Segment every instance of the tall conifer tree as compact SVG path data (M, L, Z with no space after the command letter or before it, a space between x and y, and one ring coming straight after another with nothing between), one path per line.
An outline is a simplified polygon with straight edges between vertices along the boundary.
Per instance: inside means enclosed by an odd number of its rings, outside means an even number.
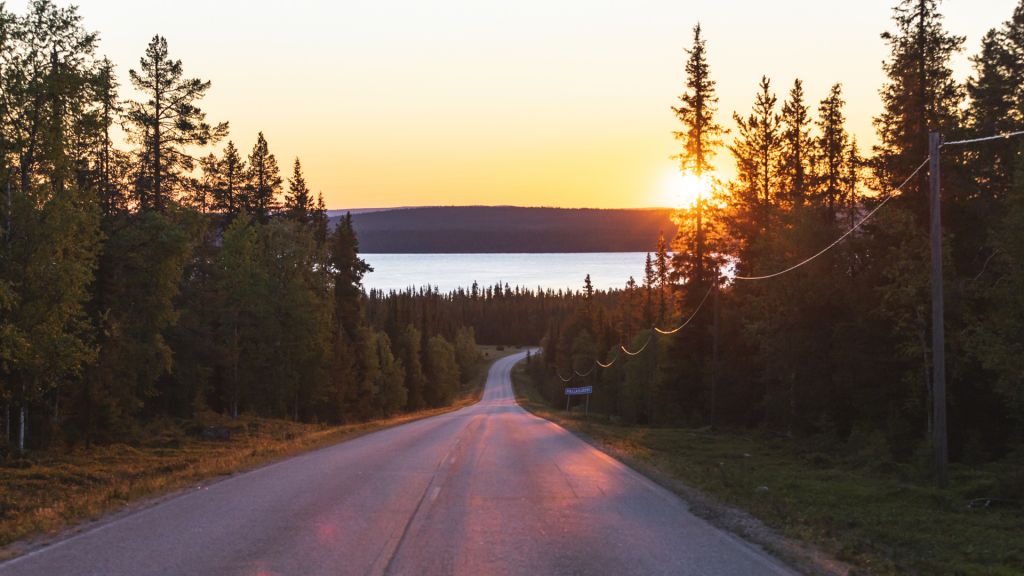
M212 126L205 121L205 113L196 105L210 88L211 82L197 79L185 78L181 61L170 59L166 38L158 35L153 37L140 61L139 71L132 69L129 73L133 86L148 99L144 102L130 102L127 116L132 140L140 146L140 157L144 162L139 166L138 201L141 207L163 211L178 190L180 177L192 170L194 162L188 148L214 143L227 133L227 123Z
M255 145L248 159L248 167L246 197L248 210L261 222L267 222L270 216L278 207L276 198L280 191L282 181L276 157L269 151L269 147L264 134L260 131Z

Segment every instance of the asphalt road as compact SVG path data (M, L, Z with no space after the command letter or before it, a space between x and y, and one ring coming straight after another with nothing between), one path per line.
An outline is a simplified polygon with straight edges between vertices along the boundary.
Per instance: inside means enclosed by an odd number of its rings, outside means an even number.
M65 575L141 576L158 575L521 574L602 574L745 575L793 573L765 553L691 515L684 501L554 424L529 414L514 403L509 371L521 354L497 361L491 369L482 402L462 410L388 429L248 472L100 524L83 532L0 565L0 576Z

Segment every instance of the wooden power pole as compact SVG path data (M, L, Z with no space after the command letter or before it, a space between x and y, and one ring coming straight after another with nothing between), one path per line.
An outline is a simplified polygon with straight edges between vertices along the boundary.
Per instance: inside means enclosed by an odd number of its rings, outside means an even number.
M719 278L716 271L713 288L713 312L712 363L711 386L710 413L710 429L715 430L715 422L717 398L717 388L719 373L719 335L720 319L719 296Z
M940 191L940 150L942 139L941 133L934 132L929 134L930 214L931 272L932 294L932 335L933 383L932 387L933 407L933 446L936 476L939 486L944 487L948 484L948 457L947 434L944 323L941 210Z

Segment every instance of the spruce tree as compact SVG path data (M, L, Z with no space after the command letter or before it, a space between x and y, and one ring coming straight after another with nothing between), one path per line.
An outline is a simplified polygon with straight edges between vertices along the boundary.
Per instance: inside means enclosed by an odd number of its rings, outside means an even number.
M818 136L815 141L816 177L816 198L820 204L826 207L830 222L834 220L835 214L845 196L845 179L849 176L847 166L849 137L845 127L844 102L840 84L834 84L828 96L820 102L818 113Z
M684 129L673 134L682 144L682 152L675 156L682 171L690 170L700 179L711 170L710 162L720 144L724 129L715 121L718 99L715 92L715 81L711 79L707 56L706 41L702 35L701 25L694 26L692 46L686 50L688 58L685 68L686 74L686 89L679 97L680 105L672 109ZM687 278L699 288L705 284L705 245L704 212L707 199L702 198L697 201L692 214L687 214L694 219L694 233L692 238L677 235L673 243L676 252L693 251L694 265L690 271L694 276Z
M1024 124L1024 90L1019 79L1024 75L1024 1L1016 9L1012 18L998 28L990 30L983 38L980 53L972 58L974 73L967 81L966 88L970 101L966 116L971 133L988 135L1014 131ZM971 174L981 193L980 201L985 202L987 210L995 209L994 202L1007 196L1015 175L1015 158L1021 148L1019 143L1011 140L979 143L963 150L970 163Z
M950 34L943 28L943 18L938 9L938 0L901 0L893 10L894 31L881 34L890 47L890 56L882 65L888 79L880 92L884 111L873 120L881 143L875 147L877 176L883 189L890 190L904 181L928 155L929 132L939 131L948 134L957 128L962 90L952 74L951 57L962 50L964 38ZM926 178L920 178L916 185L912 184L903 196L921 227L928 226L928 183Z
M774 210L778 205L780 185L779 169L783 142L781 120L776 111L777 98L771 91L770 80L762 76L751 114L746 117L733 113L738 131L737 137L729 147L735 160L737 169L737 180L733 190L735 200L743 211L746 225L742 235L752 241L770 228Z
M787 201L796 207L803 204L807 195L809 186L809 169L811 153L810 127L811 121L808 108L804 101L803 82L796 79L787 99L783 104L780 117L782 132L782 143L780 175L780 187L787 197Z
M668 247L664 237L664 232L660 230L654 265L655 269L657 290L657 299L656 320L659 325L663 325L667 318L672 313L671 304L672 288L669 268L671 261L668 251Z
M247 170L246 166L233 142L229 140L215 166L216 178L212 192L212 202L214 210L230 216L237 214L244 204Z
M246 189L246 207L259 221L264 223L268 221L271 215L278 207L276 198L280 191L282 181L276 157L269 150L268 143L261 131L249 156Z
M259 258L260 249L258 231L244 208L225 230L215 264L214 285L218 299L216 310L216 322L222 372L225 383L224 400L232 417L237 417L244 402L251 399L259 367L252 357L261 352L256 345L262 329L259 319L266 316L269 301L272 297L268 290L268 280Z
M337 396L343 404L350 404L356 385L362 382L359 367L359 354L363 347L362 339L364 322L362 277L373 269L358 257L358 241L352 223L351 214L347 214L337 224L329 241L329 252L328 267L333 280L333 302L334 318L332 330L334 345L334 365L332 369L332 376ZM348 418L349 414L343 414L343 418ZM407 370L411 366L406 362Z
M96 184L104 216L109 216L127 209L128 201L118 177L118 151L114 149L111 129L120 119L122 108L118 93L119 85L116 78L114 64L105 57L100 64L94 79L94 88L99 106L98 115L100 133L94 161L96 166Z
M656 318L655 311L656 310L655 303L654 290L657 283L657 278L654 265L652 260L651 253L647 251L645 261L643 283L644 296L643 319L644 327L648 327L654 324Z
M412 324L407 324L399 336L399 356L405 371L405 386L407 393L407 399L406 410L411 411L421 410L426 406L425 391L427 384L427 377L424 371L422 359L422 336L419 330Z
M297 156L293 165L293 172L288 182L288 191L285 196L284 211L292 219L304 224L310 222L315 208L312 197L305 180L299 158Z

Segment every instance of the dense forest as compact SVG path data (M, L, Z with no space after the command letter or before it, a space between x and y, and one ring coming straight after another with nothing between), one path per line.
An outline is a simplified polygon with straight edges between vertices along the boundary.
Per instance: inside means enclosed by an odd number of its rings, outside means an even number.
M795 79L778 96L770 78L752 82L753 107L733 114L734 131L722 125L705 39L697 26L685 63L686 79L677 107L680 168L707 182L707 195L673 215L674 227L647 259L644 276L610 292L594 290L585 278L576 292L542 292L507 286L473 286L443 294L429 287L389 293L363 290L356 226L351 216L330 224L322 199L312 196L296 158L287 179L261 133L247 155L228 139L228 124L208 122L200 106L211 82L190 78L157 35L128 75L139 100L122 100L113 63L97 54L97 35L85 28L75 9L33 0L24 15L0 9L0 413L4 451L120 440L152 419L246 412L309 421L352 421L448 403L475 367L476 342L543 345L543 358L529 365L552 403L561 405L564 385L593 384L591 408L627 423L756 429L826 445L855 443L880 458L926 462L930 449L932 360L928 185L929 132L941 132L948 141L1003 134L1024 128L1024 3L984 37L967 82L956 81L950 63L966 42L946 30L936 0L901 0L893 11L880 114L874 119L879 145L863 150L847 129L842 84L812 98ZM945 310L950 452L954 460L967 463L1024 457L1024 138L999 138L941 150ZM715 180L709 164L717 153L733 157L737 175L728 181Z
M675 215L680 228L670 247L649 259L646 276L612 295L585 297L571 317L551 324L544 339L544 359L532 366L553 406L564 404L563 386L594 385L591 407L627 423L754 428L835 446L850 442L880 461L920 462L926 470L930 459L932 358L929 229L929 132L941 132L947 142L1011 133L1024 128L1024 2L1008 20L985 35L966 83L956 81L949 61L964 48L964 39L947 32L935 0L903 0L895 6L891 30L881 36L892 51L883 65L887 79L880 92L883 111L873 120L880 144L862 151L846 128L842 85L837 84L816 102L792 79L781 97L768 77L756 83L751 110L733 113L736 129L727 136L717 111L714 81L701 28L695 27L686 63L686 84L674 112L680 122L680 168L705 176L712 155L723 152L734 158L738 175L728 182L709 181L710 194ZM968 464L1024 455L1024 137L1004 137L941 148L946 343L950 457Z
M672 237L676 229L669 209L581 209L493 206L464 206L460 207L425 207L353 213L353 225L364 253L526 253L645 252L655 249L659 230Z
M210 410L232 415L242 412L320 422L352 421L449 403L476 368L476 346L472 328L447 324L445 333L419 317L377 328L366 321L361 280L369 268L358 256L358 243L349 217L329 228L323 200L311 194L297 157L286 181L262 132L247 155L228 140L228 124L208 122L200 106L212 83L189 77L162 36L154 37L129 75L137 100L122 100L113 63L97 54L98 35L86 29L74 7L63 8L48 0L32 0L23 15L10 12L0 3L0 308L0 452L131 439L142 423L161 417L193 419Z

